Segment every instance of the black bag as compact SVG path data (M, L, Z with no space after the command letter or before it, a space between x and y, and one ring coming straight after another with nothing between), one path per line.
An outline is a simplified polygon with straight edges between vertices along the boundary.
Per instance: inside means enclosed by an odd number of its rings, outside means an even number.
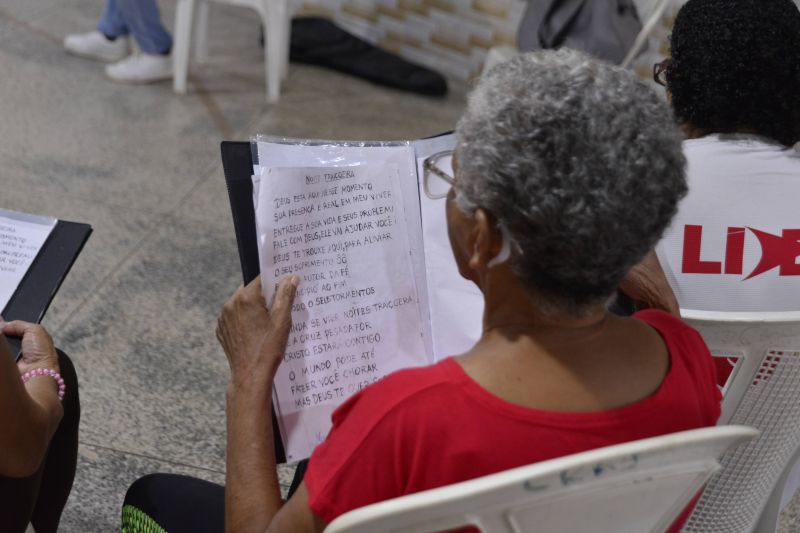
M529 0L528 6L522 18L518 32L518 46L521 51L526 51L566 47L581 50L600 58L618 64L622 62L633 44L642 27L636 8L632 0Z
M444 77L438 73L424 67L416 65L379 48L350 34L327 19L315 17L300 17L292 19L290 55L290 61L318 65L359 77L380 85L429 95L440 96L447 93L447 83Z

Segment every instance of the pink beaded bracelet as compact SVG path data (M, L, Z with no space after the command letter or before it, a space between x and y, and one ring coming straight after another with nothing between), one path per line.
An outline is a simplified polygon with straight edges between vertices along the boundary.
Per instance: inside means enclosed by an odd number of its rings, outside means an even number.
M59 373L51 369L37 368L27 372L22 375L22 379L23 383L27 383L31 379L38 376L50 376L57 382L58 388L58 399L62 402L64 397L66 388L64 380Z

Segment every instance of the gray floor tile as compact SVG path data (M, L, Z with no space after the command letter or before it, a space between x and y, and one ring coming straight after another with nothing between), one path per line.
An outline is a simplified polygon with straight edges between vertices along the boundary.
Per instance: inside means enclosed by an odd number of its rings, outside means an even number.
M781 514L777 526L777 533L795 533L800 531L800 492L795 494L793 499Z
M368 139L383 140L420 138L452 130L463 108L463 100L457 93L445 99L425 97L392 90L380 89L366 82L356 80L361 87L361 92L353 94L346 93L342 94L334 93L294 100L288 97L280 106L269 108L252 128L254 133L294 137L303 137L327 139ZM287 94L291 91L294 76L298 82L302 77L312 80L324 78L334 84L345 76L325 71L316 67L298 66L293 69Z
M173 97L162 88L152 87L131 88L114 85L104 80L99 73L84 73L83 60L59 57L58 61L75 63L75 70L50 70L46 76L48 84L41 84L41 73L23 59L8 55L8 40L0 42L0 60L11 83L4 83L0 112L4 117L0 129L0 135L5 140L0 150L6 172L25 175L26 184L50 187L54 194L72 193L107 206L135 207L143 211L160 212L172 207L200 176L214 158L212 151L219 133L206 111L196 104ZM19 107L21 101L33 101L36 105Z
M58 531L65 533L87 533L120 531L120 514L126 490L138 477L157 472L176 473L195 477L216 483L224 483L224 473L217 471L211 471L163 461L159 459L122 453L106 448L82 444L80 448L78 466L74 485Z
M78 467L74 486L63 515L59 529L60 533L87 533L119 531L121 510L127 488L139 477L153 473L172 473L190 476L224 485L224 473L164 461L157 458L121 453L107 448L82 444L79 450ZM294 472L294 466L280 465L278 471L283 497L287 494Z
M64 36L70 33L84 32L94 29L105 5L104 0L65 0L55 3L44 0L5 0L0 8L0 20L9 27L13 27L43 39L60 49ZM25 57L29 56L33 61L38 61L48 53L48 47L40 46L21 53ZM53 22L58 26L53 28ZM6 36L1 31L0 36Z
M238 253L235 248L235 236L232 224L232 216L221 162L215 169L211 170L205 178L187 195L182 203L174 212L175 216L185 221L196 220L204 222L216 221L219 225L229 229L234 248L234 253Z
M221 137L220 121L232 128L242 127L253 118L240 110L233 114L232 102L221 105L206 97L207 105L196 97L182 98L173 94L168 83L138 87L115 84L103 78L101 64L66 55L58 46L36 34L13 27L0 41L0 60L4 67L3 97L0 101L0 113L5 117L0 126L0 134L5 140L0 152L6 167L26 176L26 183L52 187L55 192L69 191L110 206L129 206L133 201L139 209L157 212L168 210L202 177L210 162L217 163L216 148ZM247 100L239 103L242 109L249 108ZM28 100L36 105L19 106Z
M54 7L52 3L45 0L5 0L0 7L0 20L15 21L19 24L26 24L39 13L46 9ZM0 25L0 35L2 35L2 25Z
M168 217L159 221L159 230L149 239L55 336L62 347L73 355L82 382L83 410L82 442L159 457L166 460L221 470L224 462L224 393L228 377L227 363L214 335L218 309L241 282L233 229L216 221L182 221Z
M94 230L83 250L53 301L45 317L44 323L56 336L63 322L90 297L104 280L115 271L120 262L137 247L148 234L155 223L152 214L127 208L112 208L82 196L59 192L50 187L25 183L23 176L13 176L7 167L0 176L3 192L1 205L6 208L91 224Z

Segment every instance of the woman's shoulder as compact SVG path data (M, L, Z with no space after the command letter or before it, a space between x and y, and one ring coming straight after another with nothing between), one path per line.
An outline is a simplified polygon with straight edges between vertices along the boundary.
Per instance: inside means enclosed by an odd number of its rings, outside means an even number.
M678 361L683 361L684 365L692 368L698 365L703 366L713 366L713 359L704 340L698 331L678 317L663 311L651 309L637 312L633 317L644 322L656 330L661 336L668 348L673 365Z
M679 317L661 310L655 309L646 309L635 313L632 317L646 323L661 333L684 333L691 332L698 333L694 329Z
M451 383L458 375L453 371L453 367L456 363L451 357L428 366L415 367L398 370L389 374L363 390L362 393L372 396L389 396L399 399L410 398L427 390Z
M662 311L654 310L646 310L635 313L634 318L641 320L655 329L662 337L670 353L671 365L673 369L678 369L678 373L685 372L701 383L712 383L716 385L717 380L714 359L702 336L698 331L678 317ZM715 396L718 392L715 385L714 388Z
M333 414L334 426L356 410L360 419L368 418L376 420L383 418L400 407L411 408L416 404L425 403L430 396L442 392L457 381L459 374L454 371L455 360L447 359L429 366L404 369L396 371L357 392L338 408Z

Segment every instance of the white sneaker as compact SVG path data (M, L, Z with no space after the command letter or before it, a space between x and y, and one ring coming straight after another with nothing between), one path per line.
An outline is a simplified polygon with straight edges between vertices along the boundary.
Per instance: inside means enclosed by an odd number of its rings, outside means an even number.
M128 41L128 37L119 37L112 41L108 40L101 32L94 30L83 34L72 34L65 37L63 44L66 51L75 55L87 58L109 62L118 61L125 57L129 52Z
M141 54L132 55L125 59L114 64L107 66L105 70L107 76L114 81L125 83L148 83L166 80L172 78L172 58L168 55Z

